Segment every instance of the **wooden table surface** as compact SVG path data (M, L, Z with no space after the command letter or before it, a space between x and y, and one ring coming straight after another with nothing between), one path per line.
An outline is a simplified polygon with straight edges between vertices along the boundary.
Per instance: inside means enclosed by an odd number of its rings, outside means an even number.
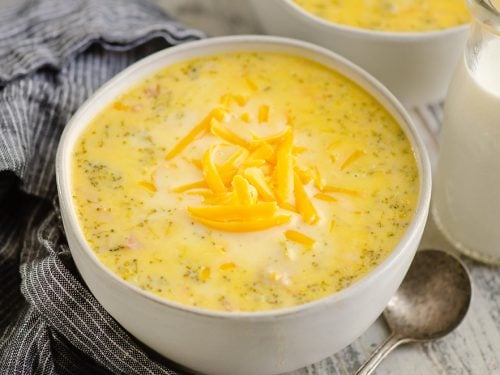
M465 320L454 332L442 339L426 344L415 344L398 347L383 363L375 373L389 375L451 375L466 374L481 375L500 374L500 268L489 267L463 257L473 278L473 298L471 307ZM239 34L257 34L262 33L249 5L245 0L157 0L172 16L185 23L205 31L209 36ZM361 337L348 347L316 364L294 372L288 375L322 375L353 374L374 349L388 334L388 330L383 319L379 318ZM441 105L437 104L409 110L427 145L432 162L435 163L439 146L438 137L442 113ZM420 248L435 248L456 252L436 229L431 217L429 219Z

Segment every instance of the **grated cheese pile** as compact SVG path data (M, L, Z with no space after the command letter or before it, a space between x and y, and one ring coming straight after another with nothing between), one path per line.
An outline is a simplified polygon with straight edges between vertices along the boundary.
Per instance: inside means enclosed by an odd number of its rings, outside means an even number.
M318 170L311 166L302 166L297 164L296 155L308 149L294 144L293 118L284 114L285 125L275 133L262 137L255 134L249 126L243 134L235 132L231 125L236 118L230 107L235 103L243 108L250 98L243 95L225 94L220 98L221 107L214 108L177 143L167 154L165 159L169 160L179 156L197 138L209 135L216 137L218 141L210 145L204 153L202 159L193 161L202 171L203 179L185 185L172 187L172 191L181 194L201 194L204 198L204 205L186 207L195 220L214 229L232 232L248 232L262 230L288 223L294 213L298 213L305 223L314 225L321 219L311 197L329 202L336 202L335 198L327 193L331 191L347 193L354 196L359 194L355 191L344 191L324 185ZM307 246L312 246L316 241L305 234L294 231L286 231L286 238ZM267 126L269 119L270 105L264 104L259 106L256 121L257 126ZM231 145L237 149L225 159L216 161L218 150ZM341 171L364 154L361 150L356 150L341 164ZM252 121L249 112L244 112L239 118L250 125ZM305 187L309 184L314 193L310 195Z

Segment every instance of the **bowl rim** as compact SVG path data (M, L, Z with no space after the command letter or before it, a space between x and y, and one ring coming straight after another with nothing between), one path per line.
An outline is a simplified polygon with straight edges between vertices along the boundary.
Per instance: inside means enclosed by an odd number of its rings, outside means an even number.
M306 21L314 24L330 31L340 31L346 33L350 33L366 39L379 40L390 40L403 42L416 41L420 41L429 39L433 39L437 37L444 37L448 35L463 32L469 28L470 22L464 24L442 29L422 31L423 32L405 31L393 31L373 30L336 23L317 16L301 7L292 0L270 0L281 2L286 6L288 10L303 18Z
M70 118L59 141L56 158L56 177L61 215L66 218L65 229L74 235L80 249L69 248L71 252L81 251L108 280L118 286L127 289L138 296L166 307L181 312L205 317L235 320L262 321L269 321L279 317L290 316L317 309L323 309L328 305L344 299L366 288L372 280L384 273L402 258L408 250L407 246L419 233L420 226L425 224L430 203L431 187L431 168L425 145L410 117L402 105L387 88L365 71L345 58L325 48L303 41L283 37L256 35L241 35L235 36L216 37L186 43L162 50L138 61L113 77L91 95ZM78 139L73 133L80 134L89 122L84 120L86 112L99 105L99 100L117 84L139 74L149 66L177 54L205 48L237 47L231 51L250 51L249 45L259 45L263 50L265 46L280 46L312 53L338 66L337 68L329 67L350 79L373 96L378 95L377 99L393 117L399 116L399 124L403 129L411 145L419 171L419 197L413 217L403 236L396 246L384 260L366 274L342 290L300 305L261 311L240 311L228 312L191 306L159 297L123 280L106 267L98 258L85 239L78 220L71 193L70 160L72 154L74 142L70 143L69 138ZM210 53L201 53L195 56L207 56L221 52L214 51ZM152 75L161 68L157 68L149 72L146 76ZM162 65L163 68L173 63L169 62ZM132 87L134 83L128 83L128 87ZM190 57L178 60L189 60Z

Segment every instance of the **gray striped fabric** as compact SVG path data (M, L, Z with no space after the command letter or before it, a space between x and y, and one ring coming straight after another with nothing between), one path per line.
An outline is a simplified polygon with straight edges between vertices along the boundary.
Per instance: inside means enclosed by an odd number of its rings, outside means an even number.
M61 229L54 197L56 193L54 163L56 146L63 127L77 107L99 86L128 65L150 53L168 46L203 37L201 32L183 27L171 20L153 3L141 0L20 0L0 5L0 374L176 374L171 364L134 340L108 315L86 288L76 271Z

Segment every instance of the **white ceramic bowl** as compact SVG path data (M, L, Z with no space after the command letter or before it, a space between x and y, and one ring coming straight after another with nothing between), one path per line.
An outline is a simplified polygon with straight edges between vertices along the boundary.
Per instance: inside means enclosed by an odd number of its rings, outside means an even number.
M345 59L325 49L304 42L275 37L255 36L241 36L209 39L185 44L159 52L133 65L115 77L95 93L72 118L65 130L59 145L56 166L59 197L62 217L72 255L83 278L96 298L121 325L142 342L174 361L197 371L209 374L252 374L259 375L283 373L317 361L339 350L352 342L373 323L401 282L411 262L422 234L428 211L431 187L430 167L423 144L405 110L388 91L372 77ZM77 137L87 125L105 106L130 87L163 67L182 60L229 51L250 51L281 52L305 57L330 67L356 82L380 101L396 119L407 135L414 150L420 173L420 195L415 215L404 237L386 260L366 276L347 288L331 296L299 306L271 311L248 313L211 311L182 305L162 299L131 285L114 275L100 263L84 239L71 198L71 185L70 160Z
M336 24L320 18L306 11L291 0L251 0L258 19L267 33L306 40L328 48L348 58L366 70L382 82L407 106L418 105L435 102L444 99L453 72L463 51L466 41L468 24L443 30L424 32L393 32L375 31Z

